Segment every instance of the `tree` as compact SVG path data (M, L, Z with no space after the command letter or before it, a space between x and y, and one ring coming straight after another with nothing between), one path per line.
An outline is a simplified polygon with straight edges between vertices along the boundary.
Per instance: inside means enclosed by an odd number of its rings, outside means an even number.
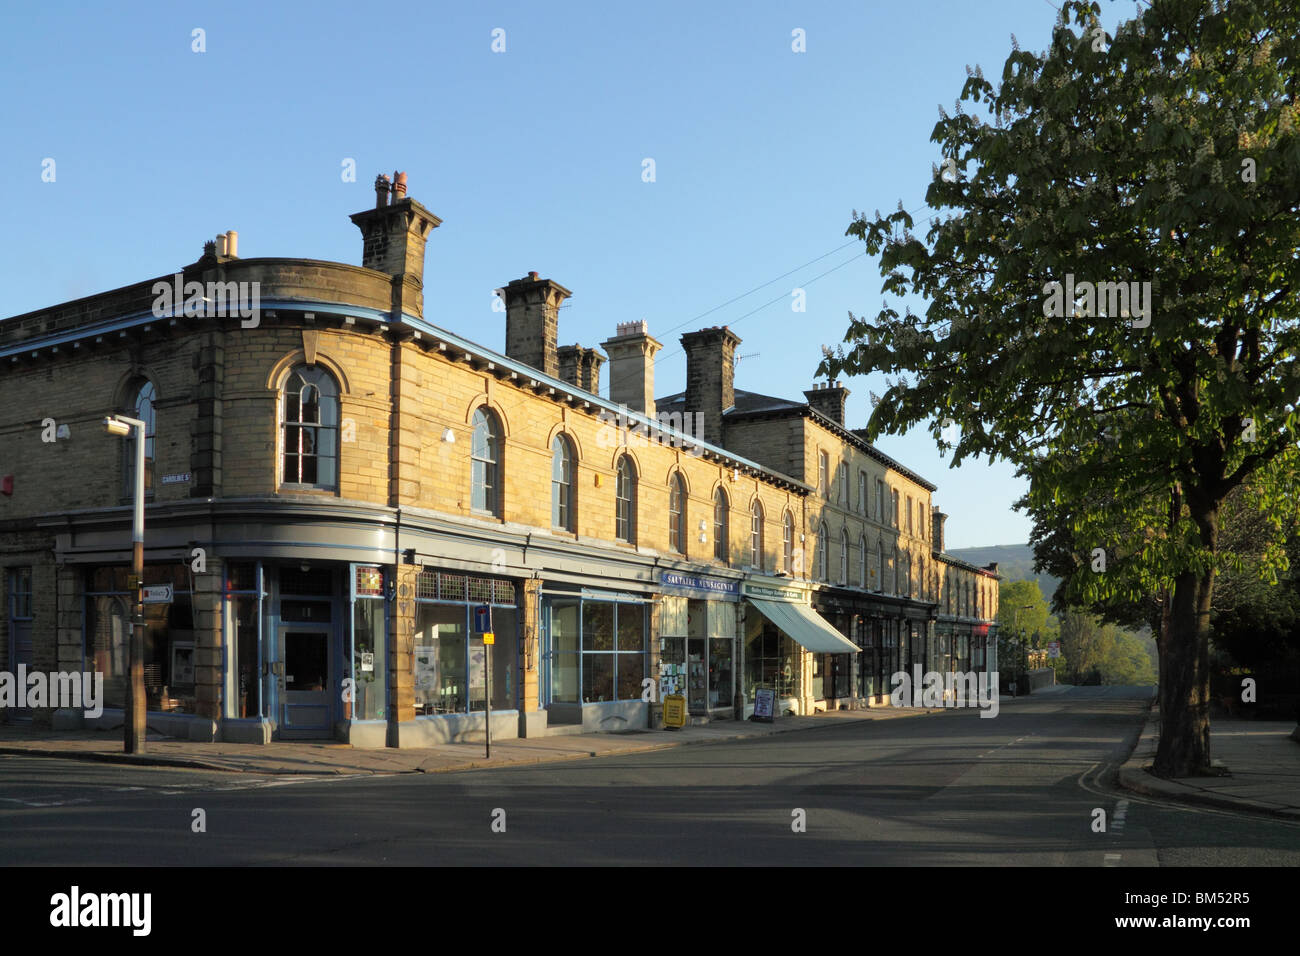
M847 375L879 370L895 376L867 425L871 438L926 422L937 441L950 421L961 429L951 461L982 455L1012 460L1030 480L1030 506L1069 512L1071 538L1092 553L1125 555L1078 581L1085 601L1106 604L1165 594L1159 637L1162 728L1154 770L1165 777L1210 772L1208 650L1221 509L1228 492L1251 477L1271 509L1294 508L1300 386L1296 290L1300 283L1300 101L1300 6L1285 0L1158 0L1107 35L1096 3L1066 0L1046 53L1012 50L996 87L975 69L964 84L960 99L983 105L989 119L943 111L932 135L942 154L926 199L936 213L922 242L907 211L871 218L855 213L848 231L879 256L884 292L928 300L922 315L884 305L873 322L851 315L843 346L827 352L818 374ZM1079 501L1105 501L1105 507L1072 508Z

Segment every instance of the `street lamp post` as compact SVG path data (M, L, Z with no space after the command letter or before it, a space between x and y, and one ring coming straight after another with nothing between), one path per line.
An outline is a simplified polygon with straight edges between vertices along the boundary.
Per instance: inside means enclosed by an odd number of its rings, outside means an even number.
M127 437L135 430L135 471L134 506L132 532L133 560L132 566L133 598L132 632L128 647L128 664L129 686L125 709L124 732L124 752L129 753L141 753L145 752L146 701L143 677L144 638L143 571L143 554L146 424L140 420L119 415L103 419L103 425L108 433L120 437Z

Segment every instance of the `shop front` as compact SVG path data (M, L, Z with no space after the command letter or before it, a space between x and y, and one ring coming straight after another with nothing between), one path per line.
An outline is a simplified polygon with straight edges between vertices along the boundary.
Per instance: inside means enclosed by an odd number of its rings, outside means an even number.
M647 593L609 591L556 583L544 584L541 593L541 653L540 699L547 712L548 726L565 725L588 732L646 728L649 724L650 701L644 686L649 641L651 596Z
M775 690L777 713L810 714L825 706L827 686L833 680L847 681L851 678L834 676L826 662L828 658L845 656L845 671L859 648L812 608L809 592L806 588L745 580L741 592L746 602L745 633L746 700L752 705L754 692L760 688Z
M146 593L143 667L148 726L154 731L187 739L265 742L270 740L339 739L361 746L384 746L387 734L389 690L388 667L388 607L385 569L381 566L331 562L232 561L220 567L215 575L195 572L188 561L146 564L143 577ZM105 713L91 722L104 728L120 725L128 689L127 648L130 637L131 575L127 565L92 565L82 570L82 642L85 667L105 674Z
M663 571L659 582L661 592L657 650L659 699L674 693L686 696L688 713L694 722L730 718L735 715L735 696L737 688L737 610L740 597L740 580Z

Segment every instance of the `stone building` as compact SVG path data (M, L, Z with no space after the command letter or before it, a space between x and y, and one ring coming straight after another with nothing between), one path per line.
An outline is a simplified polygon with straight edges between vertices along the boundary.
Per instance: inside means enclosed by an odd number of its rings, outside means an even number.
M655 725L662 695L684 693L695 721L749 715L757 688L773 688L781 713L886 702L888 674L913 662L971 662L996 613L996 569L978 569L945 555L932 485L874 448L843 422L846 390L834 383L808 391L802 404L734 389L735 333L714 327L681 336L688 357L687 392L655 401L654 341L644 323L621 323L601 348L558 345L558 310L571 291L533 272L503 286L504 353L428 322L422 305L425 245L440 219L405 193L405 177L377 179L375 206L350 217L363 234L361 265L283 258L240 258L235 234L223 235L182 271L0 322L0 558L7 598L0 634L0 670L103 672L106 710L94 721L75 708L0 709L0 719L31 718L38 726L121 725L130 616L130 525L135 479L131 443L104 434L103 418L119 412L147 422L145 584L162 597L146 606L145 679L150 729L189 739L251 741L332 736L362 746L421 746L481 734L489 699L494 736ZM495 643L484 645L476 609L488 607Z

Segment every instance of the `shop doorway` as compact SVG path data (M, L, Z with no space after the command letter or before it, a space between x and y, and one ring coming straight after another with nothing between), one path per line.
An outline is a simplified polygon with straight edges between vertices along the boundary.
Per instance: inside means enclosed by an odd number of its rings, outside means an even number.
M278 655L283 667L279 676L281 707L279 735L282 739L318 738L331 736L331 698L334 684L330 666L330 647L332 636L331 631L295 626L281 626L279 633Z

